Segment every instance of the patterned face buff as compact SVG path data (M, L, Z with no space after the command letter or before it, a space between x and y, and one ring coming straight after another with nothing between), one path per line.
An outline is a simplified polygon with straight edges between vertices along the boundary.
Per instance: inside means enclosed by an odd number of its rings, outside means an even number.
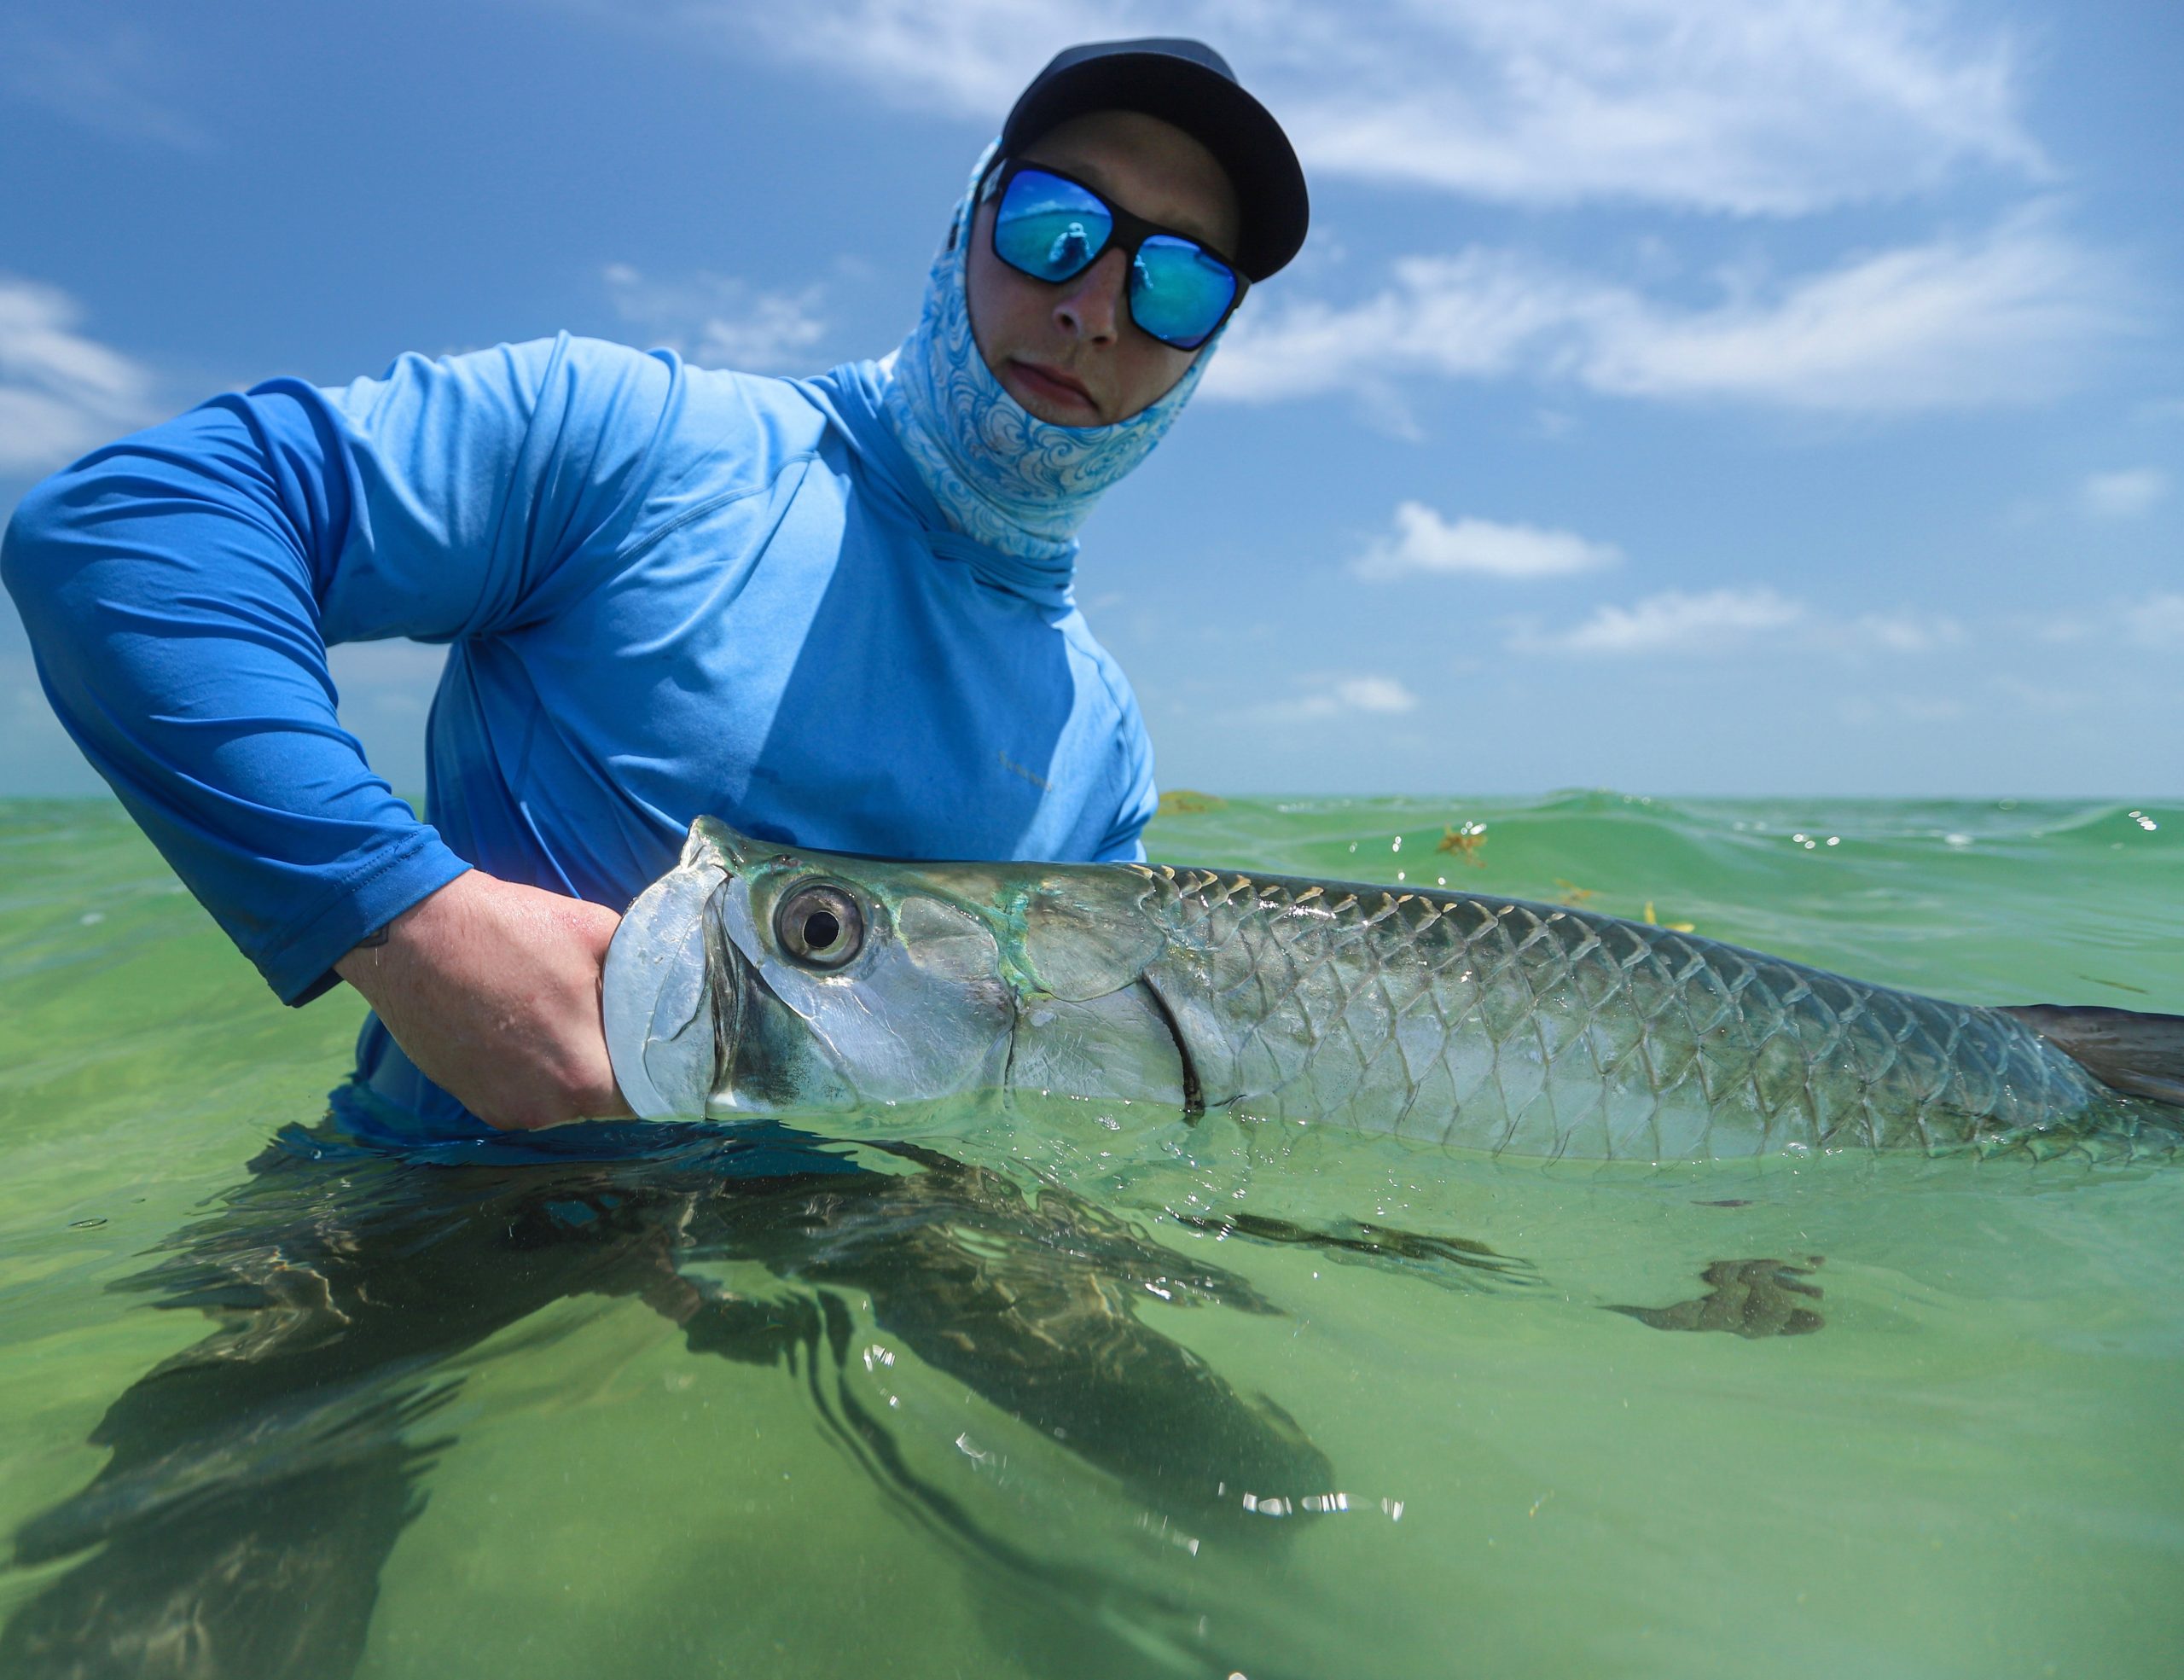
M1112 425L1078 428L1045 423L1019 404L989 370L974 340L965 280L977 190L998 145L997 141L982 154L931 269L921 320L895 354L881 413L956 531L986 546L1060 571L1065 587L1076 551L1075 535L1101 493L1139 464L1163 436L1194 390L1220 334L1217 333L1176 386L1148 409Z

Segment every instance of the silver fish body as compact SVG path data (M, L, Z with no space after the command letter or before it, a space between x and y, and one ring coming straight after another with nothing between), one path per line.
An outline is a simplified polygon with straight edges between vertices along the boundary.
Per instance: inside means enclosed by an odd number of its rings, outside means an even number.
M678 866L634 904L609 954L604 992L609 1047L625 1094L644 1114L840 1114L907 1101L1002 1101L1023 1090L1147 1102L1343 1127L1516 1156L1661 1161L1846 1148L2043 1152L2085 1142L2147 1151L2176 1147L2184 1107L2117 1090L2018 1015L1876 986L1647 923L1490 897L1153 866L887 863L783 850L701 818Z

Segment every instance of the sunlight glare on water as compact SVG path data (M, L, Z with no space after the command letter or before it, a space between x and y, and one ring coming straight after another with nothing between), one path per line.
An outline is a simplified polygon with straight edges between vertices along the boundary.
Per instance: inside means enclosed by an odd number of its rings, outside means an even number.
M114 808L13 802L0 817L0 1514L19 1555L0 1581L0 1672L36 1674L187 1636L217 1672L295 1671L926 1675L2168 1675L2183 1637L2184 1166L1832 1157L1668 1168L1487 1160L1380 1139L1054 1098L998 1125L907 1113L845 1140L687 1130L641 1163L562 1153L455 1166L363 1159L313 1131L325 1108L362 1011L351 993L283 1011ZM1155 858L1568 900L1967 1002L2082 1002L2184 1013L2184 809L2128 805L1680 801L1572 793L1528 800L1176 800L1149 837Z

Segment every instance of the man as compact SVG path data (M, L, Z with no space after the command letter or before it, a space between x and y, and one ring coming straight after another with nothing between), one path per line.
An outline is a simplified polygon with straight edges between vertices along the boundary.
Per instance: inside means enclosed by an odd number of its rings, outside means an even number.
M434 363L405 356L383 377L326 392L287 379L224 398L80 461L24 500L0 555L56 712L184 881L291 1004L347 979L372 1003L358 1072L378 1099L355 1124L413 1141L623 1114L599 1024L599 972L620 907L670 863L688 820L710 811L747 831L817 847L920 857L1132 857L1153 801L1150 749L1130 689L1071 602L1077 531L1099 494L1141 460L1182 410L1244 288L1283 267L1303 241L1309 209L1294 151L1216 53L1196 42L1143 39L1066 50L1026 90L973 178L932 266L921 321L894 357L796 381L717 373L568 337ZM427 823L415 821L337 724L325 646L395 635L450 644L429 729Z

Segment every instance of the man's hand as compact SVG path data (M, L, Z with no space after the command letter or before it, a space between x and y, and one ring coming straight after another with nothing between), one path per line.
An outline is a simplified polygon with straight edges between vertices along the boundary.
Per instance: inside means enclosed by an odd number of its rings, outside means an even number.
M396 919L383 945L355 948L336 963L336 970L368 999L395 1039L424 1073L487 1123L502 1129L535 1129L584 1118L630 1116L613 1076L601 1013L601 977L607 945L621 918L602 906L508 882L472 869Z

